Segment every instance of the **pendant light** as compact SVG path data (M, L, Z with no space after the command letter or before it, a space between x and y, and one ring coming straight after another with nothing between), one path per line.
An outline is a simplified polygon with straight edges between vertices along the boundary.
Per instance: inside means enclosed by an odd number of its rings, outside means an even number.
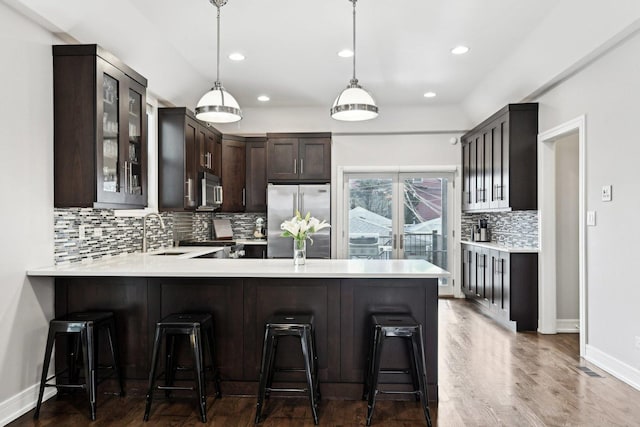
M235 98L223 88L219 78L220 70L220 8L226 4L228 0L209 0L217 9L217 69L216 80L213 88L200 99L195 110L196 118L203 121L214 123L229 123L238 121L242 119L242 112Z
M356 76L356 0L347 0L353 3L353 77L346 89L341 92L335 100L331 109L331 118L343 121L360 121L373 119L378 116L378 108L373 98L370 93L359 85Z

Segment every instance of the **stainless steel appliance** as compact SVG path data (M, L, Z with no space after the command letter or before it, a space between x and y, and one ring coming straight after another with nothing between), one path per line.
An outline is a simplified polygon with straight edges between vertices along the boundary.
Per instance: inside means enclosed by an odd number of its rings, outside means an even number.
M267 258L289 258L293 256L293 243L291 238L282 238L280 226L283 221L291 219L298 209L303 216L309 211L313 217L330 222L330 184L284 185L269 184L267 191L267 224L268 228L267 237ZM307 243L307 258L331 258L331 246L330 227L312 235L313 244Z
M205 172L201 173L201 186L200 205L197 210L214 210L222 205L223 197L222 187L220 184L220 180L218 176Z

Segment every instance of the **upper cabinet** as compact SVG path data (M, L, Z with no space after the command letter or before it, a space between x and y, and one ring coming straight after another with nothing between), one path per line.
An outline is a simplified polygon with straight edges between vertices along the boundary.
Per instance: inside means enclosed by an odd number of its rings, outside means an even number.
M524 104L509 104L462 137L462 169L463 173L462 210L466 212L500 210L537 210L537 155L538 103L526 103Z
M266 203L267 178L266 173L266 138L256 137L247 137L245 142L246 146L246 177L245 181L246 193L246 203L245 210L248 212L266 212L267 208Z
M221 208L221 212L244 212L246 201L245 174L246 160L245 145L245 138L231 135L224 135L222 139L222 162L221 179L223 190L223 202Z
M267 178L269 182L315 182L322 183L331 181L331 133L296 133L290 134L276 133L267 135Z
M54 207L139 208L147 205L147 154L146 79L97 45L53 45L54 117Z
M205 123L197 120L193 112L183 107L178 108L158 108L158 185L159 209L176 211L189 210L195 210L199 204L199 195L201 190L199 180L201 172L207 172L219 175L220 161L219 147L221 142L221 134L216 130Z

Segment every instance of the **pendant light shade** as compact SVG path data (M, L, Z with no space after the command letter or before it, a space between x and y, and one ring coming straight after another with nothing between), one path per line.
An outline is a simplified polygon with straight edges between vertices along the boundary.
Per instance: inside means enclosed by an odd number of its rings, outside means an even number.
M219 82L216 82L213 88L208 92L204 94L198 103L196 109L196 119L214 123L230 123L238 121L242 118L242 112L235 98L224 89Z
M208 122L215 123L230 123L238 121L242 119L242 112L236 99L223 88L219 78L220 60L220 8L227 3L227 0L209 0L217 9L217 72L216 81L213 88L202 96L197 105L195 111L197 119Z
M373 119L378 116L378 108L373 98L370 93L359 85L356 75L356 0L350 0L353 5L353 77L350 81L350 83L338 96L334 102L330 111L333 119L344 121L361 121Z

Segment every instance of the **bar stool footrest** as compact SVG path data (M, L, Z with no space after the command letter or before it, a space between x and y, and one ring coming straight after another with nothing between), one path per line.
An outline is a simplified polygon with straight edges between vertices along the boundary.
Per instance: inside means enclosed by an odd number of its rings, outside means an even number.
M302 388L267 388L264 390L271 392L302 392L307 393L309 390L305 388L301 389Z

